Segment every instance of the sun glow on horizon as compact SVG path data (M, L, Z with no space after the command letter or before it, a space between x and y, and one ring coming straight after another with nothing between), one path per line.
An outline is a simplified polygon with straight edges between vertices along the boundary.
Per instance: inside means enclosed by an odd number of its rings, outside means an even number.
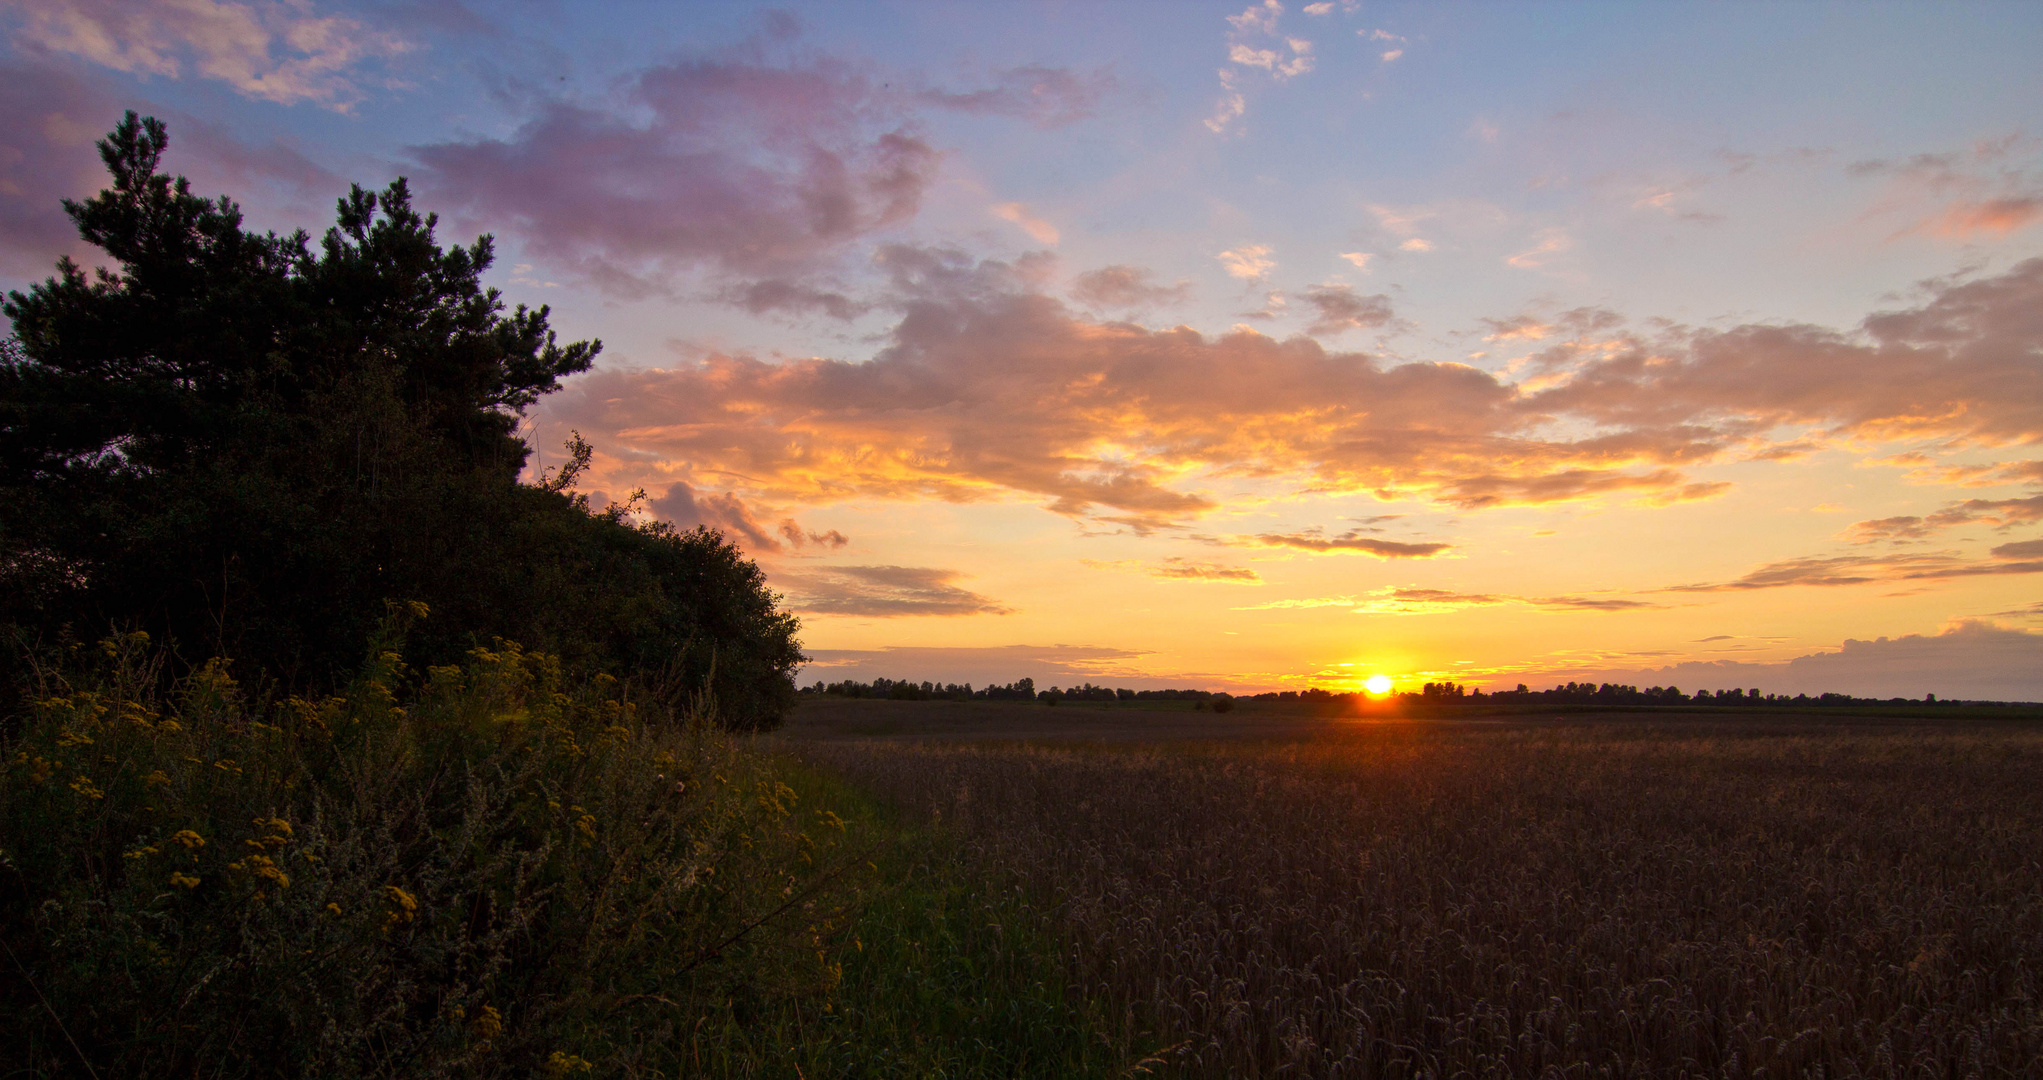
M1370 677L1363 682L1364 687L1370 694L1379 695L1388 693L1393 685L1393 680L1385 675L1378 674Z

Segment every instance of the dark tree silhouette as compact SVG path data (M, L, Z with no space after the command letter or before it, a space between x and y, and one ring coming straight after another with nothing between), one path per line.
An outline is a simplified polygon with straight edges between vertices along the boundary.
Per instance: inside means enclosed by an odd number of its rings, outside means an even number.
M729 723L767 726L792 702L797 621L779 609L757 568L717 533L637 525L623 509L594 510L565 483L519 484L530 449L515 433L524 410L595 359L600 342L558 343L546 309L512 308L480 280L494 258L491 238L443 249L401 178L378 193L352 187L316 247L305 232L252 234L231 199L194 196L187 181L157 171L169 141L163 124L130 114L99 147L114 184L92 199L64 204L83 238L106 251L114 266L89 273L66 258L49 280L6 298L15 337L0 360L0 619L41 647L133 626L167 637L185 656L224 655L289 687L325 685L352 666L386 599L425 600L434 610L419 646L434 661L502 636L683 694L711 690Z

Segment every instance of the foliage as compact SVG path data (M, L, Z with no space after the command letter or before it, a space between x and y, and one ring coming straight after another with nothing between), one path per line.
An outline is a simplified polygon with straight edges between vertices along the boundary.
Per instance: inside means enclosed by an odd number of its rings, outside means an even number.
M2034 860L2043 831L2043 741L2032 727L1867 725L1741 720L1557 725L1343 724L1342 736L1310 743L1054 748L1006 744L818 743L814 756L882 796L971 837L980 874L1015 880L1037 911L1055 913L1075 986L1172 1048L1172 1071L1186 1076L2028 1076L2043 1059L2043 900Z
M795 1003L827 1001L842 977L832 942L851 922L868 867L840 815L805 806L772 763L742 751L700 714L685 724L650 724L617 679L569 677L557 658L504 643L472 650L464 663L413 672L400 657L399 633L420 610L398 609L357 676L334 696L266 705L248 698L220 663L203 663L163 698L153 694L164 657L136 633L76 653L67 672L47 672L40 697L0 758L0 939L22 966L0 985L0 1043L18 1066L45 1075L77 1072L81 1056L100 1075L526 1076L554 1072L680 1072L675 1055L701 1029L741 1031Z
M570 491L571 472L533 486L517 482L529 450L515 432L524 409L594 360L600 342L558 343L545 310L512 309L480 281L494 259L490 238L444 250L401 179L374 194L354 186L316 248L306 234L252 234L231 200L202 198L157 169L168 141L162 124L130 115L100 146L114 186L91 200L64 204L83 235L116 263L91 275L66 259L54 277L6 300L16 337L0 360L0 622L39 648L116 629L144 629L192 654L222 656L302 693L321 693L347 678L388 597L422 598L440 614L415 645L429 662L448 663L500 636L676 694L711 684L725 722L748 729L773 725L792 701L797 627L749 561L717 533L638 525L627 507L594 508Z

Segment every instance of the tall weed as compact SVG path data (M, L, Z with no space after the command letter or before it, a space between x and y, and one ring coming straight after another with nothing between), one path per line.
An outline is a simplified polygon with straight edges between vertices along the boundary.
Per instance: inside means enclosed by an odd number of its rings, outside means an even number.
M336 697L266 703L244 692L217 662L201 666L164 698L152 696L154 655L141 634L113 639L49 677L32 713L8 728L0 768L0 937L13 957L0 983L0 1058L31 1075L560 1076L681 1072L683 1049L706 1025L740 1031L795 999L827 1001L843 974L830 952L871 869L840 816L807 808L767 761L718 733L705 708L680 718L642 716L614 679L567 679L556 659L505 643L471 652L464 664L412 672L401 657L404 628L424 611L397 607L358 677Z

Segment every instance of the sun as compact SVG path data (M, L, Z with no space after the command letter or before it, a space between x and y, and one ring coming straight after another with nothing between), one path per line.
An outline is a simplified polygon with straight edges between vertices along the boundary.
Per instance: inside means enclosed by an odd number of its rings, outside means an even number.
M1369 693L1379 695L1389 692L1393 685L1393 680L1385 675L1378 674L1372 676L1365 680L1363 685Z

